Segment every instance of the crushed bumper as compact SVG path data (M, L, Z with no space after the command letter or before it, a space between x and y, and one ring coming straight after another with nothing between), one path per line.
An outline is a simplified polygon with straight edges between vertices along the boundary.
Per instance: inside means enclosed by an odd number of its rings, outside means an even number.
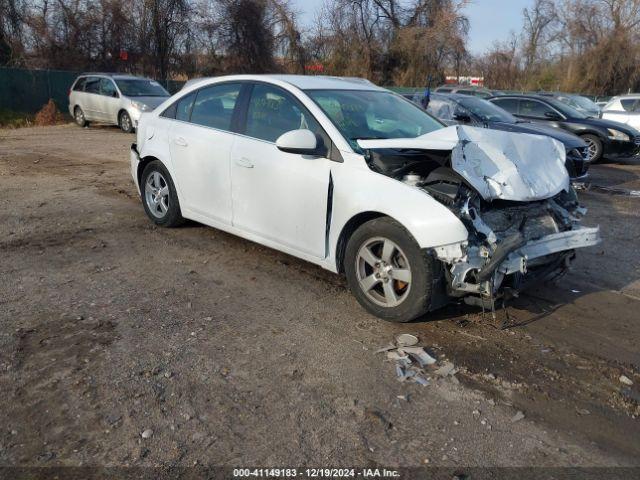
M448 273L449 293L455 297L470 295L492 296L498 293L505 277L514 274L521 274L525 279L530 269L553 264L557 256L563 253L571 254L575 249L598 245L601 241L599 227L575 227L571 230L547 235L539 239L526 242L514 242L508 252L501 252L500 261L492 261L492 257L498 255L498 250L491 255L487 250L462 244L457 244L438 247L433 250L436 257L447 265Z

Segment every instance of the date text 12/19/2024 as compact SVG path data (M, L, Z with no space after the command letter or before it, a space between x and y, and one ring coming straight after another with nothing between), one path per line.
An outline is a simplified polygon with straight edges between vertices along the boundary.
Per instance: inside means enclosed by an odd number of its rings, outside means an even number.
M401 475L397 470L381 468L306 468L299 469L295 468L235 468L233 471L233 478L317 478L397 478Z

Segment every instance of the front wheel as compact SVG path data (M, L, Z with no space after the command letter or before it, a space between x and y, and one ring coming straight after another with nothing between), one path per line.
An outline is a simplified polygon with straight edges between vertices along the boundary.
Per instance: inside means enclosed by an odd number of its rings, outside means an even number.
M586 134L580 137L587 143L588 149L588 154L587 163L594 163L598 161L602 158L603 148L602 142L596 135Z
M365 223L358 228L349 239L345 252L344 265L348 285L359 303L372 314L387 321L400 322L408 322L428 312L431 302L434 266L432 257L423 252L408 231L392 218L382 217Z
M119 126L123 132L128 133L132 133L134 129L133 127L133 123L129 115L126 111L123 111L119 116Z
M157 225L165 227L175 227L181 225L184 221L181 212L178 198L174 184L168 172L164 166L160 161L155 160L149 163L145 168L142 174L140 186L141 186L141 196L145 211L150 219Z

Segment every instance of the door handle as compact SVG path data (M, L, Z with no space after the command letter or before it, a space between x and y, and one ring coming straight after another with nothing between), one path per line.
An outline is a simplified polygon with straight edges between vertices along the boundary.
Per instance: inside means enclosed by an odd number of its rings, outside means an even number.
M246 168L254 168L254 165L248 158L244 157L240 157L242 158L237 158L236 157L235 162L238 166Z
M180 137L175 137L174 142L176 145L181 146L187 146L188 144L186 140L182 137L178 136Z

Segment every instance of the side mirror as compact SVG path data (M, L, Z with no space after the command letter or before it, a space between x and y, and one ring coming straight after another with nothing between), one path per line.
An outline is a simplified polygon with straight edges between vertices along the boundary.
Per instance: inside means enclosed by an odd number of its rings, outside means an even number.
M544 114L545 117L549 119L555 120L559 120L563 118L556 112L552 111L546 111Z
M113 91L111 96L115 98L118 98L119 96L118 92L117 91Z
M276 145L278 149L284 152L298 154L312 154L316 152L318 145L316 135L311 131L307 129L299 129L287 132L281 135L276 141Z
M459 122L466 123L467 123L471 121L471 119L470 115L466 112L462 110L456 110L453 115L453 119Z

